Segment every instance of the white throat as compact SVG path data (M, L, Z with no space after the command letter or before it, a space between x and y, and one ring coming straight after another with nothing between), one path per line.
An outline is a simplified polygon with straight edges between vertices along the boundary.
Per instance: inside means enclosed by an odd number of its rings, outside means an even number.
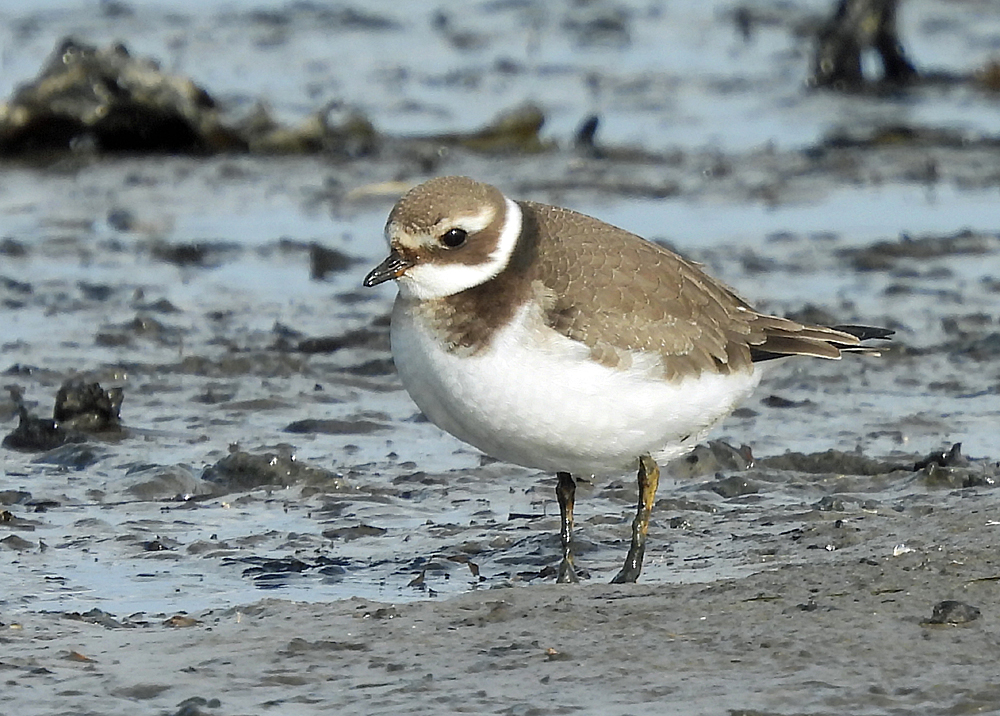
M522 228L522 212L517 203L505 197L506 210L502 227L495 248L482 263L473 265L454 263L425 263L414 266L397 280L400 292L404 297L422 300L441 298L456 294L484 283L498 275L508 264L515 248Z

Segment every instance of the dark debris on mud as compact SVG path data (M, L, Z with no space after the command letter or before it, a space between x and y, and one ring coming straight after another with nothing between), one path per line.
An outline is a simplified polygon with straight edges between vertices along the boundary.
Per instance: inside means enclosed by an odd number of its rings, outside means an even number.
M18 406L19 422L17 427L3 439L3 446L11 449L28 452L50 451L67 443L84 442L92 435L107 439L121 435L123 429L120 412L124 394L120 387L105 390L97 383L87 383L72 378L61 386L56 396L52 419L39 418L31 414L23 402L23 396L19 388L13 385L7 386L13 400Z
M931 235L915 238L905 234L895 241L878 241L865 247L844 249L838 253L850 262L853 268L860 271L894 271L907 261L915 262L951 256L985 256L993 254L1000 254L1000 233L975 232L966 229L950 235Z
M921 509L911 496L945 488L974 499L977 490L994 488L1000 478L1000 462L966 457L958 444L925 456L884 460L835 451L812 454L791 453L754 462L746 454L718 441L695 450L702 473L682 458L670 472L685 482L678 493L661 496L654 511L654 530L674 533L678 546L662 545L658 548L679 556L719 528L739 532L748 511L765 525L779 518L773 508L753 509L750 499L787 492L812 501L796 510L794 519L778 537L758 535L761 550L787 552L780 544L796 544L803 549L864 548L871 524L862 532L852 522L867 514L917 514ZM272 586L306 578L339 579L347 572L358 577L366 573L409 574L408 588L435 593L450 579L494 586L552 580L556 575L557 538L546 531L547 516L513 514L487 521L493 528L442 524L424 527L441 546L433 553L406 556L405 548L393 559L340 559L324 554L308 557L300 550L280 558L272 556L238 557L232 561L252 565L243 572L245 577ZM367 546L398 539L398 530L356 520L357 505L375 496L363 485L353 498L349 494L317 512L333 524L321 533L331 546L358 540ZM614 549L624 536L624 517L592 518L576 537L576 547L584 562L590 555ZM604 490L623 511L635 498L611 486ZM448 492L448 481L424 474L424 489ZM418 499L416 493L407 490L382 494L392 501ZM592 573L579 565L582 579L589 579ZM706 517L716 526L707 530ZM743 462L734 467L734 454ZM530 527L530 535L518 534Z
M280 445L248 451L232 445L228 454L198 472L185 465L128 464L119 487L135 500L198 501L259 491L298 490L299 499L323 495L326 503L315 512L325 525L319 539L306 540L311 556L299 548L282 557L270 546L267 554L252 555L253 541L243 546L230 563L248 564L243 574L261 586L285 586L290 578L341 579L346 572L409 574L409 588L435 591L434 582L456 578L497 585L550 579L553 575L554 537L546 532L544 514L508 514L505 520L487 510L486 527L429 525L426 529L432 540L441 540L440 552L407 556L396 547L396 558L377 560L332 556L327 550L355 541L372 545L381 540L397 541L398 532L360 518L365 504L384 501L417 504L431 495L447 496L455 480L419 471L397 475L389 489L371 484L363 469L357 482L349 483L343 467L333 470L299 460L293 445ZM757 460L746 445L736 448L723 441L711 441L672 465L669 473L683 485L675 494L661 495L654 519L671 531L686 532L710 515L722 519L745 510L752 500L785 492L809 496L808 511L849 515L909 510L913 495L935 490L970 491L995 487L1000 476L1000 462L965 456L959 444L924 455L883 459L835 450L809 454L791 452ZM73 379L59 387L52 421L29 416L19 390L9 390L21 409L21 424L5 440L4 447L41 453L35 461L77 469L107 461L114 453L106 441L143 439L124 429L120 418L123 391ZM389 416L376 423L369 416L352 419L303 419L287 425L286 433L302 434L366 435L389 428ZM604 520L594 518L595 535L577 537L580 555L612 548L622 536L601 527ZM50 506L34 501L30 491L3 492L3 504L30 512L42 512ZM823 538L809 526L801 537L843 547L856 543L848 529ZM631 486L613 482L600 493L623 507L634 500ZM9 511L0 527L30 529L22 516ZM34 543L4 545L15 550L35 549ZM535 522L537 526L528 537L517 533ZM226 544L215 544L210 551L226 554ZM184 548L186 544L174 541L168 549ZM616 516L607 521L612 527L622 519ZM158 537L149 544L168 544ZM896 496L902 489L910 498Z
M360 110L334 101L307 118L297 127L288 127L277 121L263 104L256 104L251 113L233 121L210 93L190 79L163 71L155 59L133 56L121 41L101 48L69 36L60 42L35 80L19 87L0 112L0 156L15 157L34 156L57 152L210 154L221 153L290 154L324 153L349 159L371 156L387 144L402 141L380 135L371 122ZM545 118L536 106L529 104L501 113L492 123L474 132L445 133L403 142L406 147L451 146L488 154L535 153L547 148L538 135ZM175 261L198 261L198 251L174 257Z
M240 492L265 487L281 488L300 485L321 489L325 492L337 492L349 490L349 486L342 476L328 470L302 463L295 458L293 446L278 446L277 450L255 455L235 448L228 455L204 470L201 478L214 486L218 493Z
M716 154L694 156L680 149L660 153L640 147L604 145L596 137L602 120L598 113L581 116L576 131L561 142L545 139L539 134L547 119L542 108L530 102L500 112L491 123L472 131L398 137L378 130L366 113L342 99L330 102L293 127L280 123L262 102L235 119L221 101L193 79L165 72L157 59L133 56L121 41L101 48L76 38L63 39L35 79L18 87L0 114L0 156L27 157L70 152L78 156L90 153L319 154L342 161L396 162L399 182L378 182L364 189L349 189L335 180L325 193L327 202L338 206L380 195L409 176L439 173L454 153L505 157L560 156L551 176L520 177L522 193L582 191L651 198L673 197L686 191L682 174L670 171L691 163L707 163L705 174L718 180L737 177L748 160L755 176L767 164L775 179L750 188L752 196L771 202L785 179L828 171L932 183L965 173L959 157L983 151L994 153L998 135L970 136L968 132L910 124L841 126L823 140L793 156L759 156L735 163ZM992 65L958 75L923 69L902 50L906 39L898 36L896 0L840 0L825 20L800 22L760 8L736 7L729 15L747 39L755 26L776 24L812 39L812 74L803 66L804 87L890 97L945 87L990 88L996 71ZM601 39L580 44L604 46L610 37L628 38L635 18L623 10L609 13L598 8L569 10L561 30ZM205 246L159 247L165 260L192 266L206 262ZM951 149L958 158L937 151L918 167L899 157L900 151ZM316 251L312 276L322 277L330 261L339 266L344 258ZM448 14L438 10L432 21L437 31L451 40L465 33L449 33ZM879 56L883 71L879 77L867 77L862 56ZM134 217L124 208L108 219L118 227L134 227ZM282 24L312 13L313 7L292 8ZM391 24L370 29L373 33L393 29ZM595 74L589 81L596 90L601 78ZM636 172L644 164L660 172ZM494 71L504 74L502 61Z

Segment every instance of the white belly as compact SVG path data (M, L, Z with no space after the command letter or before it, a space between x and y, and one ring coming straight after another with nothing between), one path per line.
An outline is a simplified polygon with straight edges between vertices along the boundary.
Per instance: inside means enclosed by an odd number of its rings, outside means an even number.
M497 333L488 348L471 356L448 352L411 312L410 303L397 299L391 321L392 352L400 378L417 406L434 424L495 458L532 468L581 474L619 473L634 469L637 457L648 453L662 463L686 453L718 422L752 392L760 378L756 371L727 375L708 373L674 383L660 379L653 361L637 356L636 366L626 370L608 367L589 360L588 348L541 325L527 309L520 312L513 322Z

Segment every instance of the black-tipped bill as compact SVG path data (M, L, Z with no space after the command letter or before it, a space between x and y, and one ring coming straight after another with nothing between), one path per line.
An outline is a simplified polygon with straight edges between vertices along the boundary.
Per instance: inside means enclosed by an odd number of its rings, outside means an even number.
M393 250L386 259L371 271L364 279L363 284L366 287L373 287L389 280L395 279L401 276L407 270L413 266L413 263L402 256L397 251Z

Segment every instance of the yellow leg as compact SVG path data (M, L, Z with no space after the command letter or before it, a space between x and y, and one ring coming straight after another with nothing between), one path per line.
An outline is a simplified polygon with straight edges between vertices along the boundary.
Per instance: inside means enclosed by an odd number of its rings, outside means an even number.
M639 460L637 477L639 493L636 516L633 521L630 547L624 565L618 574L613 578L612 583L634 583L637 579L641 572L648 526L660 475L659 469L655 461L648 455L644 455Z
M572 550L573 512L575 501L575 481L569 473L558 472L557 479L556 493L560 510L561 525L560 532L562 548L562 556L557 579L558 583L569 583L578 581L573 562Z

